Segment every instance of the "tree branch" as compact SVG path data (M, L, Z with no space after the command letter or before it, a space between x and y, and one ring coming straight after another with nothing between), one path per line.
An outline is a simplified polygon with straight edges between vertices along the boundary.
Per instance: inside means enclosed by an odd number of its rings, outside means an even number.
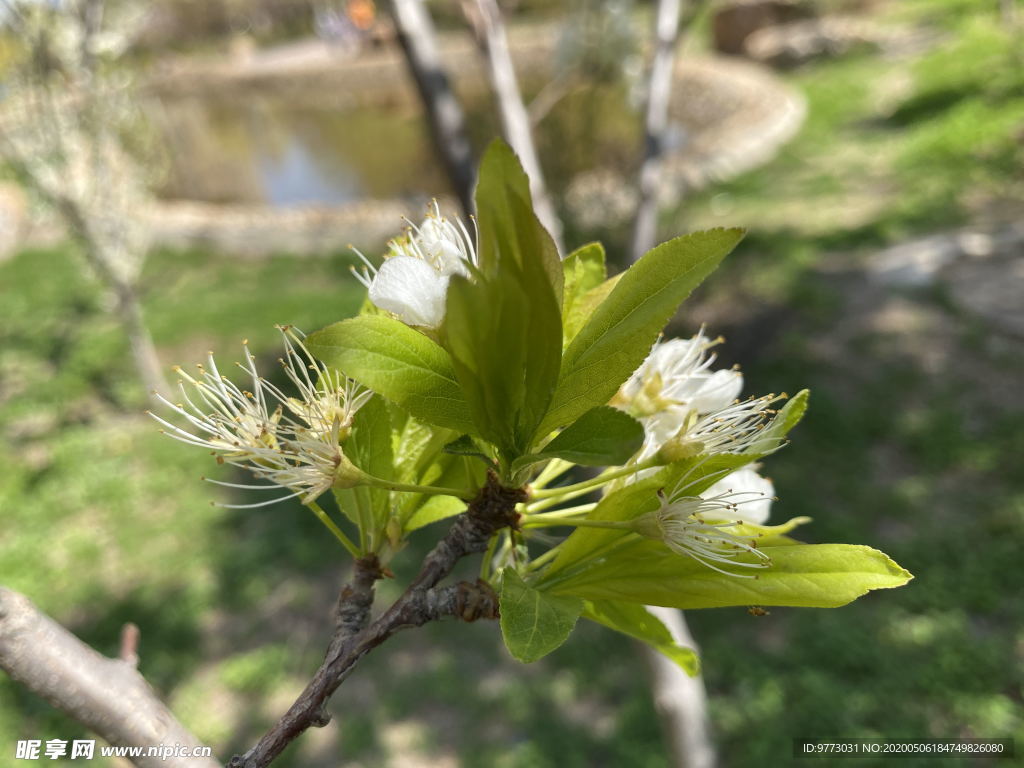
M475 172L472 151L467 132L464 114L451 86L442 63L429 13L422 0L392 0L391 8L398 39L404 53L407 64L425 108L433 140L466 216L473 213L473 191Z
M115 746L146 747L161 745L204 746L179 723L130 661L106 658L88 646L38 609L27 597L0 586L0 667L14 679ZM213 758L156 757L134 757L134 763L142 768L214 768L220 764ZM134 653L134 638L123 642Z
M356 634L346 634L349 625L339 620L339 628L329 647L325 660L303 692L275 726L247 754L234 756L229 768L265 768L296 738L310 727L320 727L326 724L326 703L360 659L401 629L417 626L448 616L457 616L467 621L497 617L497 597L489 585L482 581L472 584L465 582L447 587L438 587L439 583L450 574L459 560L470 554L484 552L492 535L503 527L516 525L518 516L514 507L527 498L524 490L502 487L494 473L489 473L487 483L465 512L457 518L447 533L424 559L419 572L405 591L381 616ZM358 570L357 577L352 588L357 594Z

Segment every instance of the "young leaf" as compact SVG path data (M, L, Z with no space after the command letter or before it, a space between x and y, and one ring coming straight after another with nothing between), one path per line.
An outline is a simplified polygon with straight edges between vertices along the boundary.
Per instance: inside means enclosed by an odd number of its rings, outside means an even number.
M462 435L457 439L446 444L443 449L445 453L462 456L467 456L482 459L488 466L493 463L492 458L487 454L482 446L487 445L482 443L478 444L470 435Z
M533 589L524 583L514 569L508 568L503 570L499 601L501 629L506 646L515 658L525 663L536 661L557 648L567 639L584 607L582 600L574 597L556 596Z
M306 340L307 347L317 358L406 409L414 416L432 424L462 432L475 432L468 405L460 389L448 353L427 337L398 321L384 316L364 315L339 322L312 334Z
M619 273L592 288L577 299L563 311L563 346L567 347L586 324L594 312L606 299L624 273Z
M642 604L615 601L595 601L586 603L583 617L641 641L657 650L674 662L690 676L697 675L700 667L699 658L694 650L677 644L669 631L659 618L650 613Z
M593 242L579 248L567 256L562 263L564 279L563 302L563 315L567 315L576 301L588 292L606 280L605 252L601 243Z
M483 166L477 197L480 208L481 268L473 281L453 276L448 289L444 340L479 434L498 447L503 454L514 457L526 452L538 424L547 411L560 368L562 334L560 313L546 259L551 255L545 245L547 236L530 207L528 198L521 197L517 173L507 170L508 162L515 161L514 155L495 150L497 159ZM505 183L491 176L499 172L510 172L512 181ZM557 297L561 298L561 267L558 263ZM484 259L485 234L487 246Z
M658 541L635 539L617 548L613 557L607 557L549 587L552 592L595 600L618 600L686 609L748 605L814 607L836 607L844 605L872 590L899 587L913 578L911 574L882 553L867 546L834 544L764 547L760 550L770 557L771 567L757 571L757 578L744 578L715 571L693 559L673 552ZM736 567L738 573L750 570Z
M466 504L461 500L451 496L434 495L424 499L411 515L404 527L405 532L410 532L426 526L432 523L452 517L461 513L466 509Z
M359 409L354 418L351 432L342 446L346 456L361 470L377 477L390 478L395 474L391 435L391 424L387 407L381 397L375 395ZM390 514L390 493L385 490L363 486L335 491L335 497L343 513L363 531L370 535L383 530Z
M552 562L543 569L540 583L545 584L558 574L616 547L629 533L625 530L579 527L558 546L558 553ZM605 496L588 516L591 520L612 521L621 521L633 519L647 512L657 509L660 503L657 493L663 486L660 476L656 475L621 487Z
M517 469L544 460L559 458L584 466L616 466L625 464L640 448L644 439L644 430L640 423L623 412L608 406L600 406L587 412L553 439L538 453L524 457L513 466Z
M683 301L737 244L744 234L740 229L714 229L673 239L651 250L624 273L607 298L594 312L565 351L558 386L548 414L538 433L546 434L558 427L570 423L590 408L607 403L621 384L642 362L662 329Z
M392 447L398 480L403 483L419 483L424 472L435 460L446 445L456 438L457 434L451 430L430 425L410 415L403 409L388 400L392 429Z
M476 489L483 484L487 467L478 460L443 452L414 482L424 485L434 485L453 488ZM465 502L453 496L412 494L397 494L399 505L399 514L404 530L411 531L436 521L459 514L466 508Z
M536 263L546 275L557 304L560 309L563 293L563 268L557 249L551 237L532 213L533 208L528 179L514 151L502 139L494 139L487 148L481 161L475 197L478 223L478 251L480 270L486 276L494 276L503 260L511 259L524 268L528 261ZM522 221L522 208L530 212L532 221Z
M781 443L791 429L795 427L802 419L808 409L809 391L805 389L799 392L788 401L764 431L763 442L769 444L774 442Z

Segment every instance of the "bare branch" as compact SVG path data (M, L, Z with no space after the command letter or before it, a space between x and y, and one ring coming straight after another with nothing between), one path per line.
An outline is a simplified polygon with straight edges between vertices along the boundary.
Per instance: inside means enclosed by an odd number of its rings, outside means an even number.
M463 583L439 589L437 585L452 572L457 562L464 556L485 551L491 536L501 528L516 525L515 504L525 500L525 492L502 487L492 472L485 486L463 514L457 518L445 536L425 558L418 574L403 594L380 617L359 633L332 641L325 660L300 696L274 727L247 754L234 756L229 768L265 768L296 738L309 728L323 726L327 721L325 710L326 703L362 657L402 629L417 626L448 616L457 616L467 620L497 617L497 597L485 582Z
M127 623L123 625L121 632L118 658L125 663L134 668L138 666L139 659L138 654L138 645L140 637L140 631L137 625L133 623Z
M13 678L115 746L146 747L161 745L203 746L200 741L180 724L132 664L102 656L43 613L26 596L0 586L0 666ZM214 768L220 764L212 758L138 757L133 762L142 768Z

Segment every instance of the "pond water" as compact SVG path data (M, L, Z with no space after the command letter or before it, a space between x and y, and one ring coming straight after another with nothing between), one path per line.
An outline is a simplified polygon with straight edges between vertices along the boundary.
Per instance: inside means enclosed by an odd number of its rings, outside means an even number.
M169 169L161 196L219 203L257 203L280 207L341 204L367 198L418 198L450 192L446 177L435 157L428 130L415 105L390 104L345 110L289 101L286 94L270 94L242 100L192 96L163 98L153 110L168 149ZM581 88L563 99L537 126L537 143L550 185L557 193L575 173L598 166L627 167L634 162L639 146L639 120L618 88ZM479 150L497 132L489 97L463 98L473 143Z

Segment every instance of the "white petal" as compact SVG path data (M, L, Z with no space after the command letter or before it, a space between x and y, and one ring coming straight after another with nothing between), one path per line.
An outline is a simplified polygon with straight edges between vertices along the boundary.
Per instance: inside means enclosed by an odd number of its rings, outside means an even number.
M742 389L743 381L742 374L734 370L717 370L710 375L702 378L697 382L698 386L693 390L689 399L689 405L701 414L706 414L726 408L738 397Z
M442 275L461 274L467 277L469 273L465 263L467 256L460 241L458 232L449 221L441 221L429 216L423 223L419 230L419 245L434 266Z
M422 260L407 256L396 256L386 260L381 266L369 289L370 300L378 307L394 313L406 324L435 328L441 325L444 317L446 292L449 280Z
M645 432L644 459L654 455L669 440L676 436L685 423L689 409L685 407L670 406L648 417L641 419Z
M752 468L742 468L731 473L718 481L700 495L706 498L729 492L742 495L735 500L738 504L734 516L738 519L759 525L765 524L769 517L775 489L770 479L762 477Z

